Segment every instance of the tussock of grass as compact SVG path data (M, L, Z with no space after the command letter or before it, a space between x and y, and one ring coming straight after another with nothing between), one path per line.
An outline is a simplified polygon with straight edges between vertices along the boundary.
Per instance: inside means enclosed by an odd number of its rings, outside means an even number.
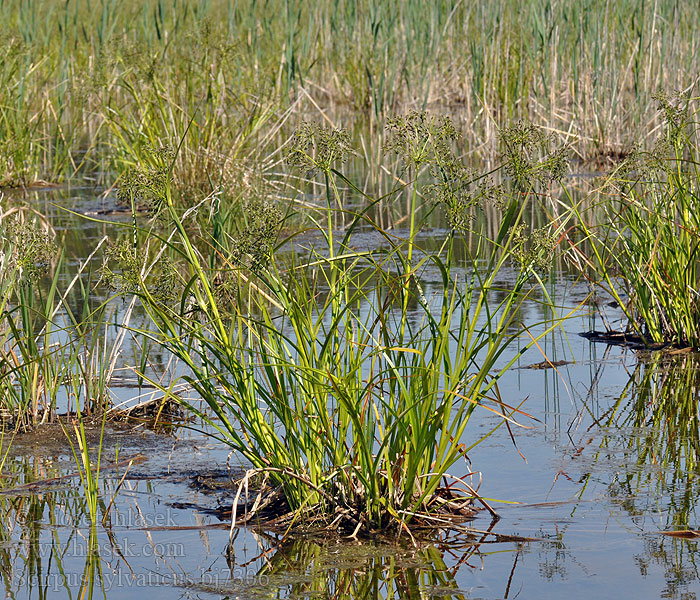
M499 397L498 379L517 357L504 362L504 354L524 331L517 318L522 304L538 286L537 257L552 253L555 237L527 237L523 217L546 171L558 175L547 161L518 162L521 176L511 191L502 190L502 216L493 239L475 224L462 231L478 237L477 249L461 267L454 258L454 243L463 234L454 228L436 253L417 252L418 218L412 215L406 239L400 239L381 228L367 215L378 199L366 197L365 207L354 212L341 211L338 184L353 185L337 168L348 149L343 133L308 124L293 140L287 155L306 172L315 172L326 192L325 214L311 220L321 240L301 259L274 251L251 260L257 249L265 248L276 231L273 227L254 228L259 240L238 248L240 237L196 238L172 202L170 178L145 190L131 188L126 194L159 194L160 220L168 224L173 234L159 238L180 255L185 271L179 271L179 300L159 301L147 280L136 291L153 324L140 332L171 352L187 369L185 377L205 407L181 400L251 465L250 476L266 478L265 495L233 519L261 518L270 505L289 516L287 526L320 525L356 534L406 528L408 523L442 527L470 514L477 495L470 485L469 448L479 442L466 433L471 414L482 405L512 424L519 411ZM435 196L443 204L460 192L451 176L461 172L452 149L454 130L450 121L423 113L396 120L394 133L401 142L388 148L405 150L407 173L415 179L416 160L434 167L434 185L445 190ZM354 232L369 228L387 242L385 250L353 251ZM503 290L496 281L505 265L519 264L512 287ZM435 289L427 293L418 277L428 265L440 275ZM485 182L465 209L471 210L491 195ZM345 212L350 221L342 234L333 228L334 214ZM419 200L415 180L410 180L407 191L415 214ZM250 203L250 211L267 211L264 204ZM517 128L504 130L504 140L517 134ZM173 388L155 382L167 395ZM261 216L248 215L248 223L255 223ZM540 139L530 131L533 145Z
M649 150L639 149L625 160L608 179L605 198L601 204L603 216L593 215L600 224L589 227L582 218L582 228L592 245L585 263L592 268L595 280L621 305L628 322L628 330L635 332L648 344L670 344L681 347L700 348L700 306L698 295L700 276L698 256L700 224L700 184L698 130L696 119L696 98L687 91L673 96L662 94L657 95L658 107L665 120L664 131Z
M78 409L86 413L104 409L109 402L109 385L114 366L114 357L107 341L109 314L104 304L93 310L89 309L90 279L88 267L91 258L100 248L102 241L65 286L61 286L64 256L59 250L54 232L44 220L20 210L8 210L5 216L0 218L0 407L3 430L26 430L56 419L59 398L64 398L64 410ZM72 291L81 298L82 312L77 311L71 301Z

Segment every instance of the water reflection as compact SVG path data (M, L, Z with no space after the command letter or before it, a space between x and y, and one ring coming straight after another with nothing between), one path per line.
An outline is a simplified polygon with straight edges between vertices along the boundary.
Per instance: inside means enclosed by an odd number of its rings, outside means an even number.
M601 422L605 427L637 432L637 435L623 436L612 434L605 436L603 446L617 446L619 451L624 449L631 459L626 470L611 487L611 494L628 498L628 511L637 511L635 496L648 497L640 492L654 490L656 496L664 498L668 504L663 510L668 515L666 526L672 530L697 527L697 516L695 508L700 490L697 484L697 467L700 461L700 405L697 400L700 387L700 365L695 357L688 354L672 357L657 353L648 359L639 361L630 374L629 380L622 393Z
M663 535L663 531L696 530L700 525L696 508L700 499L697 470L700 459L700 405L697 400L700 389L700 364L696 355L690 353L668 354L658 352L651 354L642 353L629 371L628 379L622 391L606 409L588 407L593 422L575 444L571 459L578 460L585 471L580 480L582 500L588 493L588 487L595 489L597 483L604 484L608 502L629 519L628 530L641 536L642 551L634 554L634 561L641 576L645 578L653 571L662 571L666 585L661 597L689 599L697 598L691 589L700 583L700 572L697 560L698 543L692 539L684 539ZM585 446L591 443L592 458L585 462Z
M698 597L695 592L688 590L689 586L697 586L700 576L697 554L698 547L697 543L684 540L670 539L663 536L645 538L644 552L634 556L642 576L646 577L653 565L659 567L663 570L666 586L662 593L661 598L677 598L683 600L694 600Z
M281 545L257 573L255 579L277 590L275 597L311 598L315 597L334 598L340 600L380 600L392 598L423 599L429 598L464 599L466 595L458 587L454 573L472 558L478 556L478 543L472 541L468 548L460 550L461 558L449 568L440 549L432 545L416 548L391 544L333 542L298 539Z
M309 537L285 541L241 528L231 550L227 551L228 524L196 511L195 504L183 504L183 509L167 509L165 490L170 488L177 500L201 499L209 495L190 492L189 498L181 476L173 475L174 486L160 476L144 481L127 479L120 488L120 472L102 482L102 512L109 512L109 518L95 526L90 523L82 491L74 483L72 464L56 456L32 457L7 458L0 493L0 573L7 598L124 598L148 594L150 598L203 598L213 594L219 597L303 598L324 597L364 600L443 598L457 600L473 596L463 590L464 573L481 573L488 557L505 556L510 575L498 582L499 597L515 597L511 585L525 540L498 537L496 530L470 534L465 532L445 534L438 543L418 542L416 546L405 536L399 544ZM259 543L259 550L250 552Z

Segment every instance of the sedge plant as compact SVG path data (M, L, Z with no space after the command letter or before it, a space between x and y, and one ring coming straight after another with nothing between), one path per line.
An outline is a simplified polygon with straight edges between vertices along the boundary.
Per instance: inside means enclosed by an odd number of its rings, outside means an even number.
M36 223L27 223L15 217L6 222L0 221L0 403L7 423L16 423L21 427L36 425L51 414L57 389L61 382L61 369L52 345L53 323L52 318L56 303L58 276L53 277L47 291L38 284L52 263L56 248L49 233Z
M672 95L657 93L658 105L666 120L663 133L650 150L634 152L608 180L607 193L612 192L603 204L603 218L595 214L591 220L579 214L584 236L591 244L585 261L597 283L619 303L627 320L627 329L637 334L648 344L671 344L683 347L700 348L700 306L698 294L700 271L698 233L700 229L700 181L698 131L694 118L693 99L687 91ZM599 220L597 225L586 222Z
M537 178L543 178L545 166L527 163L533 177L526 183L526 169L521 165L515 194L480 177L468 178L447 144L436 144L434 136L419 140L432 158L438 200L456 220L441 249L433 254L415 250L417 222L406 240L380 228L368 215L376 199L365 197L365 207L349 214L351 224L341 233L332 228L332 213L338 210L339 183L359 191L337 168L348 148L343 133L310 126L292 145L291 162L320 174L327 189L326 218L311 219L317 242L305 254L283 253L275 237L282 224L282 213L266 198L250 198L245 227L214 242L195 235L173 205L169 174L173 162L161 164L161 178L130 176L126 194L159 199L164 220L175 235L159 239L178 256L179 300L164 301L145 281L135 290L152 322L140 332L171 352L184 366L185 378L204 405L182 398L183 403L209 425L209 431L240 454L252 466L245 482L255 473L266 483L247 519L266 508L290 526L313 522L358 534L389 529L401 530L413 523L439 527L471 514L475 493L469 483L468 451L480 440L468 433L469 418L480 405L510 422L519 411L501 400L497 381L522 352L548 331L533 334L517 354L511 350L525 329L518 317L520 308L538 286L537 260L554 250L553 238L541 235L526 247L523 220ZM474 225L467 214L494 196L499 198L502 219L492 239L481 228L465 266L456 260L454 247L465 229ZM353 250L356 233L369 228L386 242L381 250ZM428 267L439 273L438 282L427 287L417 275ZM515 275L506 287L499 279L512 264Z
M63 254L59 252L51 230L37 222L32 222L21 214L0 221L0 403L5 427L30 428L54 420L58 401L63 395L86 396L85 407L104 405L108 397L109 371L104 367L106 350L100 348L98 342L105 337L108 320L103 306L90 313L87 300L90 293L82 278L89 265L89 257L66 286L60 286L65 271ZM83 313L75 315L70 296L75 290L80 297Z

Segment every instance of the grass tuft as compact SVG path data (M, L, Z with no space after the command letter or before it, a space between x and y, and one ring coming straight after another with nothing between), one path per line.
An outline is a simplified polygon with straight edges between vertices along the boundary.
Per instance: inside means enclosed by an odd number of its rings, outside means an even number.
M377 199L365 197L365 208L354 211L340 209L339 184L354 185L335 167L346 150L342 132L306 126L294 137L292 160L316 169L326 191L326 221L311 219L319 240L303 256L281 252L283 241L263 260L241 261L241 255L267 246L276 232L269 226L253 229L259 241L241 247L237 237L198 238L170 200L170 178L160 199L173 234L159 238L183 259L181 302L171 305L161 303L143 278L138 295L153 324L140 332L171 352L187 368L185 378L205 406L180 400L252 466L246 482L255 474L267 481L254 505L249 505L239 523L256 516L299 527L313 523L358 534L390 529L403 530L410 523L439 527L472 513L476 493L470 485L469 449L479 441L466 430L475 408L483 406L510 424L520 412L500 397L497 380L519 355L507 352L525 330L517 318L522 304L540 285L531 254L515 250L524 244L523 217L539 180L526 189L520 181L505 198L496 237L490 239L483 228L468 231L480 240L464 265L455 260L455 247L462 234L452 229L437 252L427 254L416 245L420 221L413 217L405 240L385 231L368 216ZM423 159L439 171L442 164L458 164L452 149L430 130L417 144L428 149ZM384 240L387 247L374 251L353 250L356 233L370 230ZM425 268L437 272L439 281L428 290L419 278ZM248 217L252 223L265 221L265 204L248 205L259 214ZM343 232L333 230L334 216L340 212L348 219ZM514 278L505 286L498 280L509 266L515 266ZM440 132L452 123L424 114L421 122L440 123ZM410 135L413 115L400 122L402 134ZM413 203L417 209L416 181L409 181ZM541 335L531 335L521 352L537 342ZM219 293L223 281L233 282L227 295ZM453 185L453 180L435 181L434 185Z

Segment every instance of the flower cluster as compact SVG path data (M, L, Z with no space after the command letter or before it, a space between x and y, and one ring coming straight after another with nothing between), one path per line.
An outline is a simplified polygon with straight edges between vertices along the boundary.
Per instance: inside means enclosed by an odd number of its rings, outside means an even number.
M445 116L435 116L423 111L412 111L405 115L389 119L386 126L390 136L389 141L384 145L385 152L394 152L401 158L406 166L416 168L426 163L437 163L441 161L449 162L453 155L452 143L460 136L451 119Z
M549 227L545 227L534 229L528 236L526 233L526 225L522 223L514 227L512 234L512 256L526 269L530 269L536 272L546 273L551 269L553 256L558 240L551 232Z
M690 97L687 92L676 91L671 94L661 89L651 96L657 101L657 109L663 114L667 130L667 136L670 141L678 141L683 131L690 121L690 112L689 105Z
M0 246L6 259L6 273L13 273L16 280L33 283L37 281L48 271L49 267L57 252L57 248L53 241L50 233L35 223L26 223L17 218L9 221L5 235L0 242Z
M132 167L121 178L117 193L117 198L121 203L134 206L152 213L158 213L164 206L167 200L167 190L170 179L171 164L174 158L174 153L171 148L165 146L158 148L152 148L148 149L153 165Z
M679 158L677 154L678 145L683 132L690 123L689 97L687 93L676 92L669 94L661 89L652 96L657 102L657 109L663 114L666 127L666 134L657 138L650 150L645 150L639 145L635 146L616 171L615 176L607 183L624 188L632 182L663 183L674 171L677 167Z
M100 282L110 290L121 296L137 293L141 287L141 270L144 259L127 239L109 245L104 254L105 259L100 274ZM111 268L110 263L116 264L116 271Z
M569 149L568 145L558 146L555 138L544 133L542 129L529 122L519 121L513 125L502 129L499 135L506 172L519 190L526 191L536 184L544 184L553 180L560 180L569 170Z
M167 304L178 298L178 278L175 266L171 259L165 256L160 258L148 271L144 268L147 263L147 256L135 248L132 243L126 240L121 240L110 245L105 252L103 265L100 271L100 282L111 292L123 297L133 294L140 294L147 285L150 294L158 303Z
M229 260L232 265L238 268L245 268L255 272L259 271L270 259L282 220L282 214L278 207L265 199L250 199L246 204L244 213L246 218L246 225L233 241L231 255Z
M287 164L291 167L314 174L319 171L329 175L335 164L344 162L353 151L348 133L344 129L326 128L314 123L304 122L296 131L290 141L285 158Z
M460 231L468 229L474 217L474 207L479 205L481 193L476 183L479 178L472 170L464 166L461 162L453 160L442 163L434 164L431 169L431 173L434 178L434 182L424 187L423 192L426 198L435 204L443 207L445 211L451 228Z

